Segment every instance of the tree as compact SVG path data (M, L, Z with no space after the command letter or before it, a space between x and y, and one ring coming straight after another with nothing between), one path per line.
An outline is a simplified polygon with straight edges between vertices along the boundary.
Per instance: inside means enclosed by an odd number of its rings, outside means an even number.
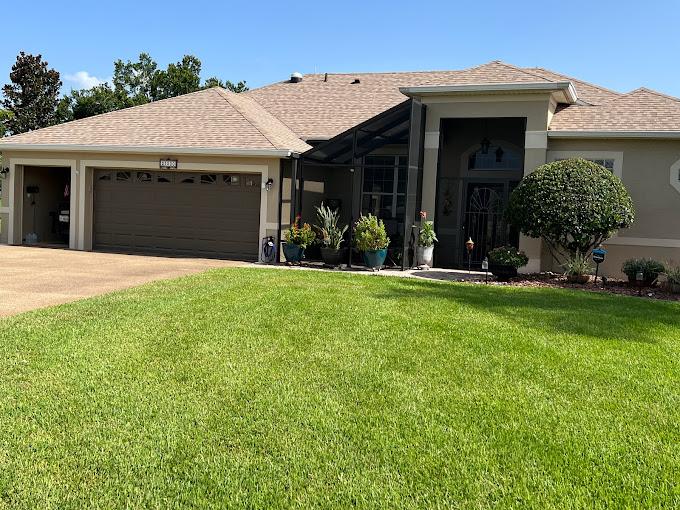
M8 110L0 109L0 137L5 137L8 131L6 124L14 115Z
M157 71L152 80L152 91L151 95L153 100L165 99L200 90L200 80L201 62L197 57L190 55L185 55L181 61L174 64L169 64L167 70L163 71Z
M60 102L58 108L58 115L60 122L79 119L113 111L134 105L134 100L130 99L123 91L117 91L111 88L109 84L105 83L94 87L90 89L72 91L70 95L64 97Z
M62 84L59 73L55 70L48 68L48 63L42 60L42 55L33 55L20 52L10 73L11 82L3 87L4 99L2 103L5 108L11 112L12 116L4 121L5 128L12 134L22 133L51 125L57 122L56 113L59 91Z
M511 196L506 214L509 221L524 234L533 238L543 238L555 259L560 263L563 255L573 256L577 253L586 254L610 237L619 229L631 226L634 220L634 209L632 200L620 179L602 166L583 159L568 159L540 166L522 180Z
M204 84L203 88L221 87L236 93L240 93L249 90L249 89L245 81L241 81L234 83L228 80L225 82L216 77L211 77L206 80Z
M145 104L154 100L152 89L155 76L159 73L157 63L146 53L140 53L138 61L134 62L130 61L124 62L120 59L114 62L113 86L116 93L125 96L129 99L129 103L133 105Z

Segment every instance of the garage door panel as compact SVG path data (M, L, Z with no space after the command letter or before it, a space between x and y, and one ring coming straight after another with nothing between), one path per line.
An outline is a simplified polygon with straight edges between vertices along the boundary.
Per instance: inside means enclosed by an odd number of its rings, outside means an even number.
M95 248L150 251L188 255L215 256L249 260L256 260L259 247L260 188L229 185L220 177L210 184L200 184L200 174L193 175L183 174L184 178L194 177L194 183L169 182L158 182L158 172L150 172L153 178L148 182L135 182L136 174L133 170L129 181L103 180L95 178L94 223ZM252 176L240 175L240 182L245 183L247 178L253 181ZM253 182L261 183L259 174ZM116 171L108 171L108 175L116 175Z

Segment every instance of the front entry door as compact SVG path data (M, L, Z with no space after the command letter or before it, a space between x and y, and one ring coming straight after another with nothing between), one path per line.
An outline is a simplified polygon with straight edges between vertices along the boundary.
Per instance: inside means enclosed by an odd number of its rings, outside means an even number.
M464 207L461 220L462 225L463 243L470 238L474 241L475 245L470 257L473 266L479 266L490 250L496 247L508 244L518 245L518 234L509 228L504 216L510 193L518 183L505 181L492 183L488 182L468 182L464 187ZM459 253L459 264L465 266L468 262L468 252L463 244Z

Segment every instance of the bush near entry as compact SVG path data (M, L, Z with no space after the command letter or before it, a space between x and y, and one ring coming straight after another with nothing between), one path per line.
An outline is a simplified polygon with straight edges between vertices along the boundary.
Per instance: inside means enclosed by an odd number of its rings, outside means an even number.
M616 233L618 229L630 227L634 220L634 209L632 200L620 179L602 166L583 159L568 159L542 165L525 177L511 195L507 211L507 219L524 234L533 238L543 238L554 256L560 263L560 253L565 253L572 257L577 253L586 254Z

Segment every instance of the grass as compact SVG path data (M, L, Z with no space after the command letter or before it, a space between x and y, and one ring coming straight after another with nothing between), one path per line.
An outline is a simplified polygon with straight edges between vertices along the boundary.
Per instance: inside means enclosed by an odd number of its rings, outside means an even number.
M227 507L359 507L567 508L678 507L680 503L680 308L679 304L555 289L489 287L315 272L229 269L153 284L97 298L0 320L0 508Z

